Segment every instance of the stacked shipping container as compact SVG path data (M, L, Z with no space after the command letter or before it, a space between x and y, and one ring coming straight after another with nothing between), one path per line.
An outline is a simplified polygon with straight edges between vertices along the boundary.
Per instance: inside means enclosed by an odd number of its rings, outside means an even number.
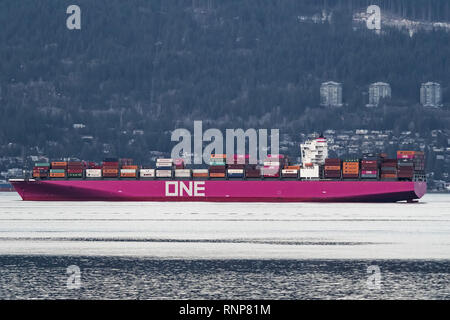
M156 166L156 177L159 178L171 178L172 176L173 163L173 159L157 159Z
M105 178L117 178L119 175L119 162L117 158L105 158L102 164L102 176Z
M372 159L373 160L368 159L364 159L362 160L361 161L361 175L360 175L362 179L377 179L379 170L378 169L379 164L378 160Z
M228 157L227 160L227 174L228 178L235 179L241 179L243 178L245 174L245 170L248 165L249 160L249 156L247 155L233 155L233 157Z
M225 178L226 176L226 155L222 154L211 154L209 172L209 177L212 178Z
M55 161L50 163L51 167L50 172L50 177L53 178L65 178L66 176L67 162L63 161Z
M325 160L324 173L324 177L327 179L336 179L341 178L341 159L337 158L328 158L326 159Z
M33 177L38 179L53 178L65 179L76 178L97 179L102 178L147 179L162 178L189 179L193 177L197 179L206 179L210 178L217 179L260 179L261 175L266 178L305 179L311 179L316 180L322 177L326 179L376 179L380 178L384 180L413 180L416 174L424 176L425 172L425 159L424 152L412 151L398 151L396 159L388 159L386 154L375 155L366 153L362 159L346 159L342 161L338 158L327 158L322 172L319 165L305 163L301 166L289 165L288 159L282 155L268 155L264 162L264 166L261 170L257 165L248 165L249 155L235 155L227 159L226 155L220 154L212 154L209 169L186 169L183 159L156 159L156 169L144 167L140 169L137 165L133 165L131 159L122 159L110 158L104 159L102 166L92 162L87 163L79 161L54 161L50 163L36 163L33 169Z
M83 162L79 161L69 161L67 165L67 174L68 178L83 178L83 173L85 168L85 164Z
M405 180L405 179L409 180L413 179L415 172L423 173L425 168L425 161L423 152L409 151L398 151L397 154L398 179Z
M345 159L342 164L342 177L345 179L355 179L359 178L359 159Z
M311 163L304 163L301 168L300 171L300 177L301 179L310 180L316 180L320 178L320 170L319 165Z
M383 158L381 164L381 179L397 179L397 160L395 159Z
M263 177L266 178L279 178L280 176L280 172L281 168L288 163L283 155L268 155L264 162L263 163Z

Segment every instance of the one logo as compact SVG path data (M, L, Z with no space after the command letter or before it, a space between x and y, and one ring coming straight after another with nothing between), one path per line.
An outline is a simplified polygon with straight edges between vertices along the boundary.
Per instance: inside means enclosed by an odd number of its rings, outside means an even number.
M369 276L367 279L367 285L370 290L377 290L381 289L381 274L380 267L377 265L371 265L367 267L367 274L368 272Z
M179 181L165 181L165 196L169 197L180 196L184 196L205 197L205 181L191 181L187 182Z

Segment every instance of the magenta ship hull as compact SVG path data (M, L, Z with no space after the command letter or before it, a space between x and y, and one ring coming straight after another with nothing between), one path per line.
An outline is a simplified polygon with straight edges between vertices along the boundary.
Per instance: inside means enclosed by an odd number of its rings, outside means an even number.
M279 180L243 181L209 180L202 181L192 180L179 181L173 180L10 180L11 184L23 199L29 201L189 201L232 202L386 202L411 201L421 198L426 192L426 182L420 181L288 181Z

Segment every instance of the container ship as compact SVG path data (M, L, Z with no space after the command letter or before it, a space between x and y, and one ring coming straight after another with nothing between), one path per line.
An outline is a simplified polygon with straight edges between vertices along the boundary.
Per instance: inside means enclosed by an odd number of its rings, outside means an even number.
M151 167L140 166L133 164L131 159L121 159L109 158L100 163L77 161L56 161L48 163L36 163L33 169L32 177L27 179L11 179L10 182L23 200L34 201L204 201L219 202L389 202L406 201L411 202L421 198L426 193L425 160L424 153L420 151L398 151L395 158L390 158L385 154L365 154L360 158L329 158L327 140L321 136L301 144L301 164L291 164L288 158L282 155L268 155L260 165L249 164L249 155L232 155L212 154L208 168L192 169L186 167L182 159L157 159L155 166Z

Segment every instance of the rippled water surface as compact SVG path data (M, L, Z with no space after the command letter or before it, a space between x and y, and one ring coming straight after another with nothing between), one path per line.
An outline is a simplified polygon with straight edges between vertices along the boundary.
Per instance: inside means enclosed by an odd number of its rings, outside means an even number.
M24 202L14 193L0 193L0 299L39 298L113 298L146 299L180 298L193 299L233 298L248 299L358 298L393 299L397 298L450 299L450 195L426 195L420 203L370 204L349 204L299 203L294 204L180 203ZM78 289L67 288L67 268L75 264L80 270ZM374 265L380 269L379 286L371 288L368 281L372 279L367 267Z

